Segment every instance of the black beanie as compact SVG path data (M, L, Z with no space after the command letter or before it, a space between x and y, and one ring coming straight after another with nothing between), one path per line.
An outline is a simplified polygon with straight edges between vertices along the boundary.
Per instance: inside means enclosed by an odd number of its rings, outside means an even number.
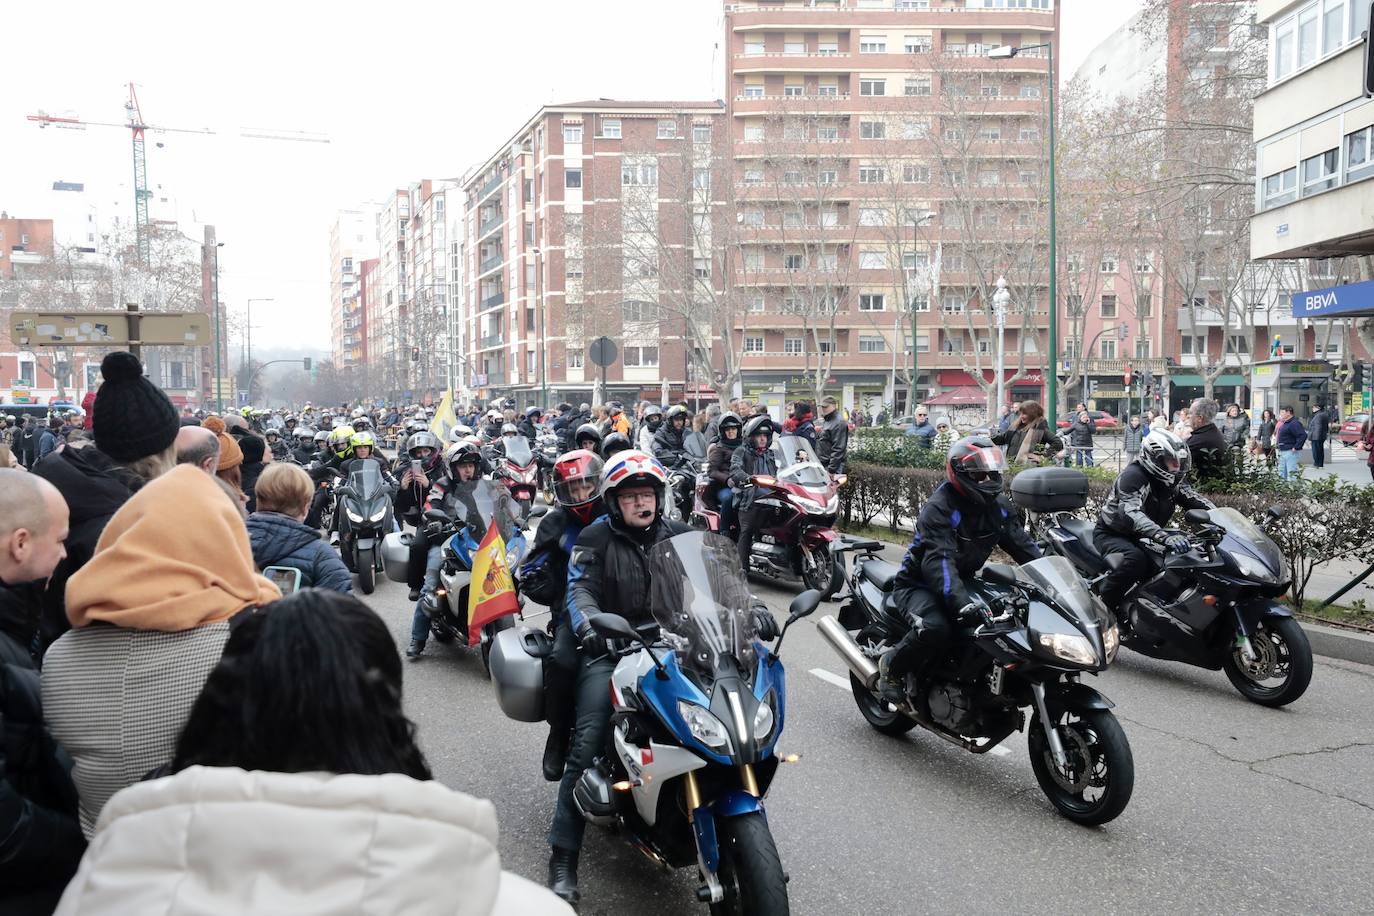
M177 411L163 391L143 376L143 368L137 357L127 351L115 351L106 355L102 361L101 372L104 380L97 393L93 408L93 432L97 449L118 461L133 461L165 451L174 441L180 426Z
M265 452L265 444L264 440L253 435L248 435L238 439L245 464L262 462Z

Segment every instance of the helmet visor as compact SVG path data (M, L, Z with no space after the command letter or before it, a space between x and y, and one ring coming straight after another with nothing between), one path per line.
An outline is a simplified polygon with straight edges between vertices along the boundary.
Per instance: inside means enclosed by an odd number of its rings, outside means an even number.
M959 462L960 469L973 481L991 480L1000 480L1001 474L1009 468L1001 448L994 445L974 447Z

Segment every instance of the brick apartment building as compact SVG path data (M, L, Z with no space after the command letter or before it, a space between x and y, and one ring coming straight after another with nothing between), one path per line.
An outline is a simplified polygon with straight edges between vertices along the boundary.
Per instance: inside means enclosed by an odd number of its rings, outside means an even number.
M376 213L361 209L339 211L330 232L330 280L331 350L335 367L347 369L365 365L367 361L366 332L362 296L361 264L375 249Z

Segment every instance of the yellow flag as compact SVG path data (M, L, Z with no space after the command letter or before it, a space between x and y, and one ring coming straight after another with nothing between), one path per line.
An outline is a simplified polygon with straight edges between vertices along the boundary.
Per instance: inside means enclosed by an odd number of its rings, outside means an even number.
M453 405L452 389L448 389L444 394L430 426L431 431L442 442L446 442L449 431L457 424L457 420Z

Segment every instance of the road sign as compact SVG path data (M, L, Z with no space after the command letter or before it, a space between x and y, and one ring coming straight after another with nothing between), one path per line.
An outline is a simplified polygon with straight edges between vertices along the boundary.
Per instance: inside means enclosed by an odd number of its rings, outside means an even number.
M618 349L614 341L607 337L603 336L593 341L588 348L588 358L596 365L604 368L613 364L618 354Z
M142 314L139 331L141 343L148 345L169 345L206 346L212 343L213 323L209 316L201 313L165 313L161 314Z
M14 312L11 316L10 325L14 342L21 347L123 346L130 343L129 328L130 313L126 311L63 313L39 312ZM177 345L194 346L209 345L213 331L210 316L200 313L139 313L139 342L148 345Z
M1365 390L1362 394L1362 407L1365 412L1369 412L1371 409L1371 391Z

